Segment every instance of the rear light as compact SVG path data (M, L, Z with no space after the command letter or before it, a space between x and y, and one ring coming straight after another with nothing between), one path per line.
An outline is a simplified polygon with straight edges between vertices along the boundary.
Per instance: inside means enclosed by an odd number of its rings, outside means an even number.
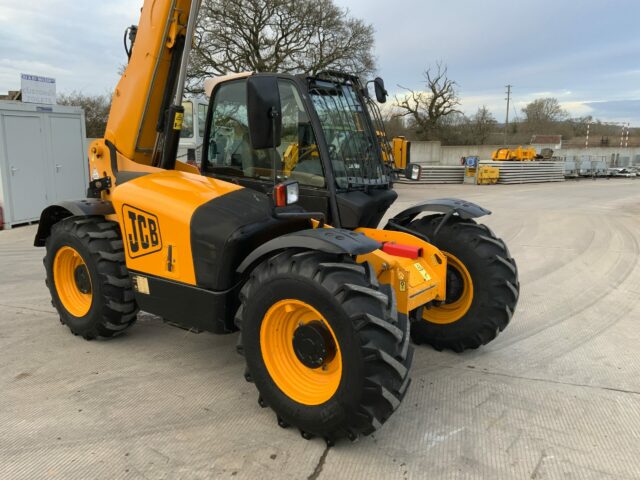
M383 243L382 251L390 255L407 258L414 259L420 257L422 253L422 248L415 246L399 244L390 242Z
M297 181L289 181L276 185L274 188L274 193L273 195L274 201L277 207L282 207L293 204L297 202L299 198L299 185Z

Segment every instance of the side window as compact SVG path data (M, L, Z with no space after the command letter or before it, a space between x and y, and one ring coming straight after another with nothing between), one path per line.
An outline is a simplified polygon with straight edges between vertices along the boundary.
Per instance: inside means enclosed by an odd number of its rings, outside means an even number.
M194 119L193 116L193 104L190 100L183 103L184 111L184 116L183 125L180 136L182 138L192 138L194 133L193 126Z
M206 121L208 106L205 104L200 103L198 106L198 123L199 137L204 139L205 133Z
M275 162L279 180L294 179L304 185L322 187L326 184L313 130L296 86L293 82L281 79L278 83L281 99L283 122L282 145L275 150L254 150L250 147L246 101L246 81L237 81L224 84L217 89L212 106L213 110L205 173L229 175L272 181Z

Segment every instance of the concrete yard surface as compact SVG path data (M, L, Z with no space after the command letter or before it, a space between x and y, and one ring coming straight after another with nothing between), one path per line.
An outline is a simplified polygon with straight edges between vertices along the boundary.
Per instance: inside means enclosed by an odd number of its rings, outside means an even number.
M35 226L0 233L0 480L66 479L164 479L253 478L332 479L629 479L640 477L640 180L613 179L519 186L397 186L400 197L392 211L426 198L461 197L478 203L495 212L482 220L506 241L519 268L522 295L511 324L492 344L460 355L416 346L410 389L401 407L378 432L353 444L346 440L329 449L321 439L305 441L295 429L279 429L272 411L258 407L256 388L243 380L244 360L235 353L236 336L194 335L164 324L157 318L144 313L128 333L109 341L86 341L72 335L58 320L44 283L43 250L32 247Z

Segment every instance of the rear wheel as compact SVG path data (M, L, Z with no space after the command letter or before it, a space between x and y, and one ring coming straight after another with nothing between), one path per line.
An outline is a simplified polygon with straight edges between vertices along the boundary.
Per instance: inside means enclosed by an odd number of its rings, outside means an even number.
M126 269L123 246L118 224L106 220L102 217L69 217L54 225L50 235L46 242L46 254L44 261L47 276L46 281L52 297L52 303L59 313L61 322L69 327L72 332L89 340L98 337L111 337L123 331L135 322L138 308L135 302L131 282Z
M331 255L313 251L280 253L256 267L241 293L242 305L235 320L242 333L238 349L246 357L247 379L254 382L259 392L261 405L270 407L275 411L280 425L298 427L305 438L320 436L330 443L341 437L355 438L371 433L387 420L400 403L409 385L408 373L412 358L407 317L397 314L393 290L387 286L380 286L368 265L356 265L350 257Z
M443 304L417 310L412 313L411 331L413 340L417 343L427 343L439 350L447 348L458 352L479 347L493 340L510 322L519 297L519 285L516 264L504 242L496 236L486 225L478 224L474 221L453 217L436 232L444 215L432 215L411 222L409 228L428 237L447 257L447 298Z

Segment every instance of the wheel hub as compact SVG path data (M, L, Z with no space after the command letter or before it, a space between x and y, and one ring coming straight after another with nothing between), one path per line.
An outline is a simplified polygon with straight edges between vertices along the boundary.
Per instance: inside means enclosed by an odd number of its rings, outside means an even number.
M452 303L460 299L464 290L464 281L460 273L456 269L449 266L447 269L446 286L446 304Z
M331 361L334 357L336 352L336 348L331 334L321 321L317 320L298 326L294 332L293 339L293 347L295 354L299 361L307 367L312 369L316 369Z
M79 291L84 294L88 294L91 293L91 284L88 271L85 264L81 264L76 267L74 271L74 277L75 283Z

